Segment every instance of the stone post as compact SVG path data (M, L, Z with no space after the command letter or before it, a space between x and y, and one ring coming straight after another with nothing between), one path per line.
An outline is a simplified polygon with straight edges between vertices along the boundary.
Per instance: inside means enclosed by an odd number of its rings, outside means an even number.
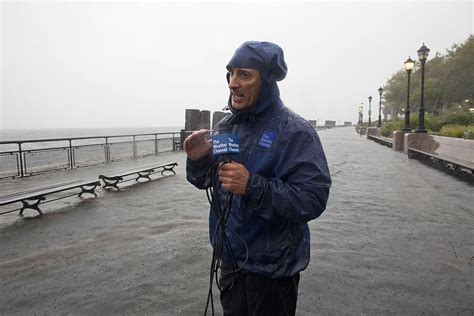
M367 134L366 132L367 138L372 135L375 136L380 136L381 134L379 128L375 127L368 127L367 130Z
M200 129L200 111L196 109L186 109L185 122L185 130L188 131L192 131Z
M204 111L200 111L200 117L199 128L197 129L210 129L210 111L208 110L202 110Z
M212 124L212 129L214 129L214 128L219 121L226 116L229 115L228 113L220 111L216 111L213 113Z
M396 151L400 151L400 152L404 151L404 141L406 132L402 131L394 131L393 134L393 138L392 149Z
M428 134L426 133L405 133L404 136L404 153L408 155L408 149L410 148L423 149L425 144L429 143L432 137Z
M185 124L185 130L188 131L193 131L201 129L210 129L210 111L206 110L201 111L196 109L186 109Z

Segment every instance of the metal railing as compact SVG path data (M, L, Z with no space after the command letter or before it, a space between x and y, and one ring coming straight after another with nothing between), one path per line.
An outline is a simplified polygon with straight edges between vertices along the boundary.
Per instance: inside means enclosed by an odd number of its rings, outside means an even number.
M24 177L47 172L64 169L69 169L112 162L125 159L132 159L152 155L157 155L161 152L173 151L181 149L181 132L165 132L163 133L156 133L83 137L48 139L0 141L0 179L7 178Z

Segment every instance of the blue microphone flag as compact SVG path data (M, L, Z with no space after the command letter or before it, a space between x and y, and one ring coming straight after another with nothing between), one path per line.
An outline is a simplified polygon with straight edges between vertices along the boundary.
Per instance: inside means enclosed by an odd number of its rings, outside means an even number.
M213 135L212 138L213 155L222 155L238 153L240 152L239 147L240 141L238 135L234 133L223 133L221 134Z

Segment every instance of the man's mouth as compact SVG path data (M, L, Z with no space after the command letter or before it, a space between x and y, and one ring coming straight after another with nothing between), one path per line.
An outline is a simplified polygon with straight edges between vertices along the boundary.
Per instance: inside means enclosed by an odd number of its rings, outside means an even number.
M233 91L232 96L233 101L239 102L243 100L244 96L244 94L239 92L234 92Z

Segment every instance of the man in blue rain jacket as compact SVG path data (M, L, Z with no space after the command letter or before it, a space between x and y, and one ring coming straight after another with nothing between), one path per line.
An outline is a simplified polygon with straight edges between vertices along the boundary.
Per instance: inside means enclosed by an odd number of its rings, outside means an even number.
M226 228L226 233L231 249L224 248L220 285L222 306L225 315L295 315L299 273L307 267L310 257L310 238L308 222L320 216L326 207L331 181L326 159L318 135L308 122L285 106L280 98L276 82L285 78L287 70L282 49L274 43L253 41L244 43L238 48L226 67L230 94L228 105L233 114L221 120L220 125L230 125L233 133L237 134L240 140L240 152L232 157L232 162L221 165L218 174L220 182L216 189L223 200L228 191L233 193L234 197ZM212 164L224 158L211 155L212 146L206 130L195 131L186 139L184 145L187 156L187 177L189 182L201 189L206 188L206 175ZM210 219L210 236L213 244L216 215L211 208ZM232 272L237 267L230 265L230 251L240 271Z

